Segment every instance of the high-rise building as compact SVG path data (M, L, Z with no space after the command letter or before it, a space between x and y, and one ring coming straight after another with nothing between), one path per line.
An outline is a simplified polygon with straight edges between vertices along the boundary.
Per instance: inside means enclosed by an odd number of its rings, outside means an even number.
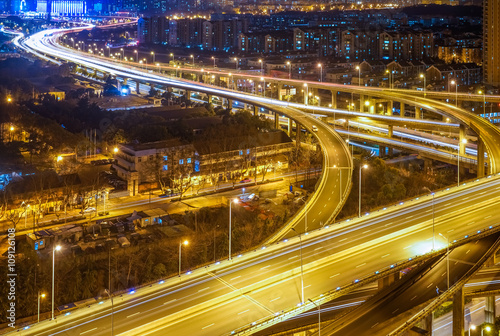
M500 86L500 5L500 1L496 0L484 0L483 5L483 63L484 79L485 83L497 86Z

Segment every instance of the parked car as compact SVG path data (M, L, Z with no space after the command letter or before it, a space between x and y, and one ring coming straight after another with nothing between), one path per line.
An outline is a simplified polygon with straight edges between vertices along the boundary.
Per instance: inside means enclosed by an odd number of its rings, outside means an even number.
M248 178L245 178L238 183L247 183L252 181L252 179L251 179L247 177Z
M97 209L93 207L89 207L87 208L82 212L86 213L95 212L96 210Z

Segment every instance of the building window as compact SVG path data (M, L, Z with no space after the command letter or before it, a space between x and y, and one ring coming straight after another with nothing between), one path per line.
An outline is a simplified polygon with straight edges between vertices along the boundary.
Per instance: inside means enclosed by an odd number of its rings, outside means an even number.
M163 168L164 171L167 171L168 169L168 165L164 165Z
M247 149L246 152L247 155L250 154L250 149Z
M184 164L184 159L180 159L179 162L180 165Z
M166 161L168 161L168 157L166 154L164 157L163 155L163 160Z
M239 150L239 154L240 156L243 155L243 151L241 150Z
M191 158L187 158L187 163L190 164L191 162Z

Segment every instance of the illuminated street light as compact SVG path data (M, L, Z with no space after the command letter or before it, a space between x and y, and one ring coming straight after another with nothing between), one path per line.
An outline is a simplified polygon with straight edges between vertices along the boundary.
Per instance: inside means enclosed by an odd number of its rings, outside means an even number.
M322 78L323 74L322 65L320 62L317 66L320 68L320 82L322 82Z
M211 58L213 61L213 66L215 69L216 65L216 59L213 55Z
M192 62L193 68L195 66L194 59L194 55L190 55L190 57L192 58Z
M261 67L261 75L264 75L263 70L263 61L264 60L260 59L257 61L260 63Z
M361 178L362 174L362 169L367 169L369 165L365 164L364 165L360 165L359 172L359 202L358 217L361 217L361 186L362 180Z
M45 298L46 294L44 293L40 294L40 291L38 291L38 318L37 320L39 324L40 318L40 299L43 298L41 299Z
M63 158L60 154L58 157L57 155L56 161L58 162L62 161Z
M174 54L172 53L170 53L171 58L172 56L172 61L174 61Z
M444 236L443 234L439 233L439 235L445 239L446 239L447 243L447 252L446 250L447 258L447 288L449 291L450 285L450 276L449 259L449 238Z
M289 69L289 79L291 79L291 63L292 62L288 61L285 63L288 65Z
M486 117L486 106L485 95L485 91L484 93L481 89L480 91L479 89L478 94L483 95L483 117Z
M458 82L457 82L454 80L453 79L450 83L453 85L455 85L456 91L456 96L455 103L456 101L456 106L458 106Z
M179 277L181 274L181 263L182 249L182 245L186 246L188 245L188 241L186 239L185 241L181 241L179 244Z
M485 331L489 333L491 331L491 327L489 326L485 326L487 327L481 328L481 336L483 336L483 331Z
M423 93L424 91L424 97L426 97L426 78L425 74L420 74L420 78L423 78L424 80Z
M305 92L305 96L304 101L305 105L308 105L308 87L307 83L304 83L303 85L306 90Z
M134 52L136 55L136 62L139 62L139 55L137 50L134 50Z
M155 63L155 55L154 51L151 51L152 59L152 63Z
M235 62L235 69L238 70L238 58L234 57L236 58L233 58L233 59Z
M52 267L52 305L51 316L51 320L54 320L54 278L55 260L55 253L56 251L60 251L62 247L59 245L58 245L53 248L53 255L52 262L53 260Z
M474 324L470 324L468 330L468 336L472 335L471 334L471 330L476 330L476 326Z
M360 66L356 66L356 70L358 70L358 86L361 86L361 70Z

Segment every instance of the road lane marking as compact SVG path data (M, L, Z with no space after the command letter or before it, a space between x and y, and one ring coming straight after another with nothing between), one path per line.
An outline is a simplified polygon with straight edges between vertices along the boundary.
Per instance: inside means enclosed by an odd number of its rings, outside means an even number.
M329 277L332 278L337 276L341 274L339 273L336 274Z
M211 287L208 287L198 290L198 293L206 290L210 288Z
M236 277L235 277L229 280L231 281L239 278L242 276L238 276Z
M484 219L487 219L493 216L491 215L484 217Z
M399 309L398 307L397 309L392 312L392 314L396 313Z
M472 223L468 223L467 225L471 225L475 223L476 222L470 222Z
M361 264L355 267L357 268L361 267L365 265L366 265L366 263L362 263L364 264Z
M378 322L372 326L371 329L372 329L380 323Z
M414 217L413 215L411 216L406 217L406 219L410 219Z
M407 249L413 246L411 245L406 247L403 249Z
M271 266L272 265L269 265L262 267L261 270L267 268Z
M448 230L447 233L454 231L454 229L450 229L452 230Z
M134 316L141 313L139 312L132 314L127 316L127 318L132 317L130 316Z
M415 295L410 301L415 300L413 299L417 298L417 295Z
M272 302L277 300L281 298L279 297L276 298L269 301Z
M433 284L434 283L430 283L427 287L428 288L432 286Z
M86 333L97 329L97 327L80 333L81 334L85 334Z
M238 315L246 313L247 312L251 310L249 309L246 310L238 313Z
M201 329L203 330L214 325L216 323L212 323L212 324L206 326Z
M341 240L338 241L341 242L347 240L349 238L345 238Z
M381 258L384 258L390 255L391 254L388 254L381 256Z
M288 260L296 258L298 258L298 256L293 256L289 258L288 259Z
M174 299L163 303L163 305L176 301L178 299Z
M363 234L373 231L371 230L366 230L368 231L364 231Z
M305 289L311 286L312 285L307 285L309 286L305 286L304 289Z

